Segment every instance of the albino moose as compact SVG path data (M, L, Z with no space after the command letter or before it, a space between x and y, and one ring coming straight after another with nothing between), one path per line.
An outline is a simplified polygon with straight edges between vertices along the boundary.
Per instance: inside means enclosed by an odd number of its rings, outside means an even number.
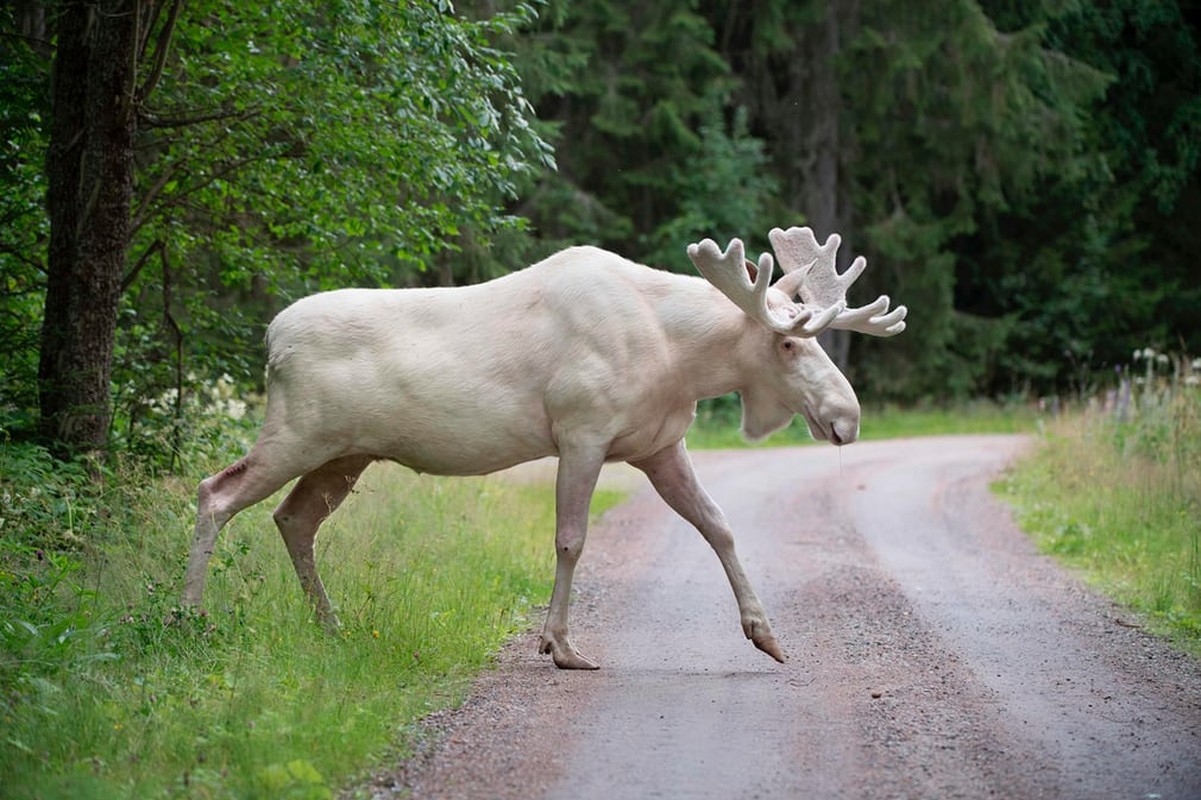
M197 519L185 579L184 604L199 606L217 534L234 515L300 477L273 515L301 583L323 623L337 626L337 618L315 566L314 543L319 524L343 501L367 465L386 458L419 471L443 475L482 475L545 456L557 455L555 581L539 649L562 669L594 669L598 666L574 647L567 630L573 572L584 546L590 499L603 463L623 460L642 470L665 501L698 530L715 551L734 591L744 635L779 662L785 657L735 552L733 534L721 511L699 484L683 442L700 399L740 392L744 436L758 440L803 415L813 436L840 446L857 440L861 412L853 389L813 338L828 327L888 337L904 330L905 306L890 311L886 295L861 308L846 308L846 290L866 266L861 256L842 275L836 271L837 233L821 246L807 227L768 234L785 275L773 284L774 257L764 252L755 265L745 260L743 243L734 238L724 252L710 239L688 246L688 255L704 279L651 269L594 247L572 247L518 272L474 286L424 289L346 289L309 296L284 309L268 326L267 410L260 436L247 455L199 484Z

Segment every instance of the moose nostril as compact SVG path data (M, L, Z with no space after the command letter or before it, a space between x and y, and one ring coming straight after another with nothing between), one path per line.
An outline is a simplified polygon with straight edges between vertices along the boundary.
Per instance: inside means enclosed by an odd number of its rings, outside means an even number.
M851 421L843 420L838 422L832 422L830 426L830 439L831 443L840 446L852 443L858 438L858 426L857 421Z

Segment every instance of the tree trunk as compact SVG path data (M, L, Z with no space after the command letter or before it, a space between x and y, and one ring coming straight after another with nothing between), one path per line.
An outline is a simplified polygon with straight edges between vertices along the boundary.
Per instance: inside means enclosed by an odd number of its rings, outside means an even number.
M134 97L138 11L136 0L106 0L98 3L64 2L57 16L57 50L53 70L51 133L47 159L47 203L51 226L47 285L39 367L40 432L62 450L94 450L105 446L110 422L110 376L121 280L130 234L130 208L133 178Z
M842 236L843 244L838 253L838 267L843 270L849 265L854 239L846 199L850 194L850 187L845 185L842 168L843 151L841 115L842 104L836 70L836 64L840 48L841 22L838 4L831 4L814 24L798 28L796 57L792 63L806 63L795 86L800 105L806 112L799 115L798 126L802 142L797 172L789 176L789 195L798 208L802 209L820 242L836 232ZM828 330L819 336L819 342L839 367L846 372L851 334L846 331Z
M821 242L837 231L844 241L839 253L839 267L845 270L854 251L853 222L850 206L851 189L843 166L849 150L850 136L843 128L841 112L843 106L837 72L837 62L846 33L857 25L858 2L846 0L838 3L799 5L795 10L786 44L775 49L752 47L746 57L751 103L762 127L770 131L776 142L775 160L786 203L803 215ZM818 338L840 368L846 369L850 337L846 331L829 331ZM750 37L750 43L782 40L778 33ZM752 5L749 23L753 29L756 22Z

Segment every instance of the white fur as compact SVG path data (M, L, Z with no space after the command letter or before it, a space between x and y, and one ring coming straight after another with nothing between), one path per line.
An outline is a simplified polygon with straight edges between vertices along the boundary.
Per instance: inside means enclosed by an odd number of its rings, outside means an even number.
M844 445L858 436L859 407L851 387L814 340L772 332L750 318L704 279L649 269L594 247L574 247L513 274L479 285L455 288L388 290L351 289L322 293L300 300L279 314L268 328L268 406L261 436L246 457L200 484L196 531L186 578L184 602L199 605L208 563L218 531L235 513L302 477L274 515L304 586L326 622L337 622L314 565L312 544L319 524L345 496L362 470L373 460L389 459L423 472L450 475L484 474L543 456L559 455L556 585L541 646L563 667L593 667L567 639L567 609L572 571L583 545L589 500L602 462L625 460L645 470L660 493L713 543L731 579L748 639L781 659L763 609L738 565L728 525L697 483L682 443L699 399L739 391L743 402L743 432L761 438L803 413L814 435Z

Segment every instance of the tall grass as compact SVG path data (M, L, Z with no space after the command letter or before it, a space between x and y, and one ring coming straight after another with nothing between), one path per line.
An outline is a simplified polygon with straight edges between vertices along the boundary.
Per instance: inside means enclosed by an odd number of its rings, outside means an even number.
M345 627L335 638L316 627L270 516L271 500L244 512L225 529L214 557L202 614L176 608L193 515L193 481L124 476L94 497L84 483L47 475L50 489L34 485L44 457L26 447L0 447L0 533L0 787L5 798L320 798L385 753L404 748L412 720L455 701L505 638L528 623L530 608L548 596L553 569L553 490L545 486L511 486L494 480L421 478L397 467L376 464L365 476L361 488L322 529L317 557ZM594 510L616 502L616 495L599 492Z
M1044 549L1081 571L1095 585L1145 615L1148 626L1175 637L1185 648L1201 654L1201 393L1191 361L1178 359L1174 370L1161 360L1134 380L1129 379L1105 399L1079 411L1065 415L1048 425L1036 454L1017 466L997 488L1015 504L1020 522Z

